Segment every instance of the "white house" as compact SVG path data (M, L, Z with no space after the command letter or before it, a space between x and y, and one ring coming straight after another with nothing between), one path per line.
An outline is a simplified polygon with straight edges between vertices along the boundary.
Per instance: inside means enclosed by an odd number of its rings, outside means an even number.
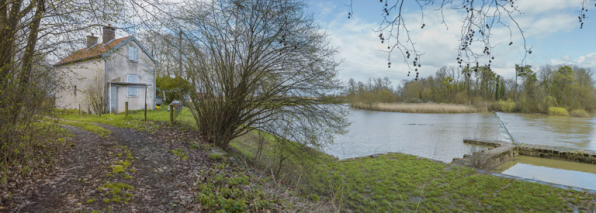
M87 47L79 50L53 65L58 73L70 73L69 77L61 80L65 85L64 89L56 91L56 107L64 109L78 109L80 106L83 111L87 111L88 107L84 103L85 96L83 92L94 80L103 82L104 104L106 113L117 113L125 111L125 102L128 102L129 111L143 109L147 103L147 109L155 109L156 82L155 69L158 63L134 36L115 39L115 28L108 25L103 27L103 42L98 44L98 38L92 35L87 37Z

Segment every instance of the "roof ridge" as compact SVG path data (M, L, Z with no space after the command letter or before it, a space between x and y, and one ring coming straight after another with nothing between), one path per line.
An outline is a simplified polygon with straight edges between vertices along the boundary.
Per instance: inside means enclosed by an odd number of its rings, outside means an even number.
M69 55L55 64L54 66L58 66L63 65L68 63L72 63L81 61L97 57L101 57L103 54L108 52L112 49L116 47L121 43L132 36L127 36L120 38L111 40L107 43L103 44L104 45L97 44L89 48L84 48L80 49Z

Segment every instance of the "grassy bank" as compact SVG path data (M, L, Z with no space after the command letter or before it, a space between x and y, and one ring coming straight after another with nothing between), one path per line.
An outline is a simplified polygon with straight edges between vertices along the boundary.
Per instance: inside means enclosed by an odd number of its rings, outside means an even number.
M293 143L283 147L270 135L254 131L231 142L230 146L236 150L239 158L244 158L253 163L254 168L269 176L272 182L285 184L296 190L292 193L309 199L315 202L329 202L336 211L350 210L356 212L397 212L410 211L433 212L455 211L474 212L556 211L571 211L576 207L580 212L596 209L596 204L592 200L596 199L596 195L570 190L565 190L540 184L496 177L479 173L470 168L446 164L406 154L389 154L376 157L365 157L340 161L319 151ZM130 113L131 119L124 119L124 114L104 116L96 119L106 122L113 122L117 125L127 124L132 126L145 123L139 120L143 117L142 113ZM165 121L169 119L165 110L148 111L148 120ZM192 117L183 113L182 124L192 125Z
M366 157L339 161L321 152L309 154L316 160L302 161L292 156L284 162L280 177L299 189L302 195L316 201L323 200L332 203L336 210L348 209L358 212L398 212L411 211L432 212L455 211L505 212L520 211L572 211L575 206L581 209L595 209L596 205L591 199L596 199L596 195L570 190L565 190L540 184L496 177L479 173L470 168L446 164L406 154L389 154L376 157ZM250 134L242 138L235 140L231 145L250 158L254 158L257 151L259 137ZM262 152L269 157L262 157L256 161L267 168L275 167L275 152L273 140L269 139Z
M354 108L359 109L379 111L397 112L414 113L471 113L478 112L477 108L473 106L452 104L443 104L421 103L375 103L371 104L357 103L353 103L351 106Z

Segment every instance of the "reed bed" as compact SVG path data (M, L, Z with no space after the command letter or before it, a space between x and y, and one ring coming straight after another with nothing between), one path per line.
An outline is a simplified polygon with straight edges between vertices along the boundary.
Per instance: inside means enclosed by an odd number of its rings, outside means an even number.
M371 104L357 103L350 105L354 108L359 109L379 111L397 112L414 113L472 113L479 112L477 108L473 106L452 104L446 104L424 103L377 103Z

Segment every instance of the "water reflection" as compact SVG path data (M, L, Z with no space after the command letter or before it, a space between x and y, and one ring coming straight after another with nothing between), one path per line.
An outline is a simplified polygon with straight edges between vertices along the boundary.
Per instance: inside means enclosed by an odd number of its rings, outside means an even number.
M387 152L400 152L415 155L447 162L451 162L454 157L461 157L465 154L469 154L472 147L463 144L463 138L474 137L495 140L510 141L504 130L493 113L457 114L422 114L368 111L352 109L350 115L351 125L347 134L339 136L335 139L335 143L324 148L325 152L341 159Z
M520 177L554 183L583 188L596 190L596 165L566 161L524 156L518 156L516 159L505 163L499 166L498 169L501 173Z
M525 114L499 113L499 115L517 142L521 143L554 146L558 146L589 150L596 150L596 137L593 133L596 126L596 118L583 118L571 117L549 116L534 114Z

